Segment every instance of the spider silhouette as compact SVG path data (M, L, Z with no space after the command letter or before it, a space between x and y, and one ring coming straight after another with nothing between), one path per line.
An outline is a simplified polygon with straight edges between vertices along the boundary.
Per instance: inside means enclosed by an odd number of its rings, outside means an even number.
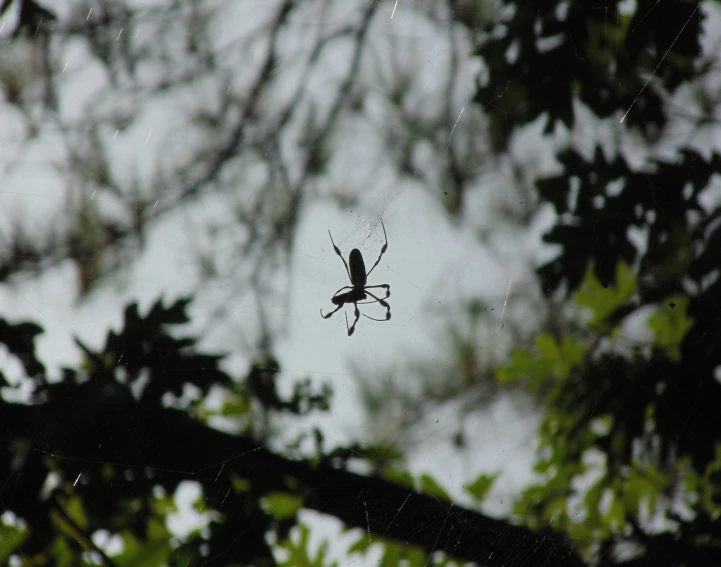
M339 249L335 244L329 230L329 234L335 252L343 262L352 286L345 286L339 289L330 300L337 307L325 316L320 309L321 317L327 319L343 307L347 303L353 303L355 308L355 319L353 325L349 327L346 312L346 323L348 336L352 335L360 316L358 303L370 296L374 299L360 304L378 303L387 309L385 319L378 319L363 315L368 318L377 321L386 321L391 318L390 305L384 300L390 297L390 286L387 284L366 286L367 279L373 270L377 266L388 247L387 236L383 223L381 222L384 232L385 242L378 258L370 270L366 272L363 258L360 250L356 248L352 250L349 256L350 269ZM386 296L381 299L368 290L373 288L386 288ZM339 293L346 289L351 289L344 293Z

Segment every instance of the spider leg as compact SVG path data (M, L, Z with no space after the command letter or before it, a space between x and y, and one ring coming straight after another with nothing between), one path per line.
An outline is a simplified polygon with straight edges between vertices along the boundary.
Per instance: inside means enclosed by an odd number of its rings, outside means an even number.
M346 271L350 281L352 282L352 279L350 273L349 268L346 262L339 249L335 244L332 238L330 231L328 231L330 236L335 253L340 257L343 262L346 269Z
M385 240L385 243L381 250L380 254L374 265L372 267L366 274L366 278L370 275L374 268L377 266L381 259L383 255L386 251L388 247L387 236L384 226L382 221L381 220L381 224L383 228Z
M364 314L362 315L369 319L376 321L383 322L388 321L390 318L390 312L387 312L387 317L384 319L374 318Z
M378 298L368 301L358 302L359 305L361 305L377 303L381 302L382 300ZM386 299L390 296L388 295L381 299ZM370 295L370 292L366 292L366 293ZM363 288L366 289L368 288Z
M378 321L387 321L391 319L391 313L390 306L385 300L381 299L369 292L365 292L369 295L375 299L379 303L386 308L386 315L385 319L378 319L370 317L364 314L364 316L370 319Z
M373 294L373 293L366 291L367 294L374 298L374 300L381 304L383 306L390 310L390 307L388 303L382 299Z
M346 316L346 323L348 332L348 336L351 336L353 333L360 316L360 312L358 308L357 303L354 303L355 309L355 319L353 325L350 327L348 327L347 311L345 314Z
M341 288L336 292L334 293L333 297L336 297L339 293L345 289L354 289L350 286L345 286Z
M344 304L341 304L335 309L331 312L326 315L323 315L322 311L322 307L320 310L320 313L323 318L326 319L330 318L330 317L344 306Z
M380 288L385 288L386 290L386 296L383 298L385 299L389 297L390 297L391 293L390 292L390 285L386 284L381 284L383 285L364 286L364 291L365 289Z
M329 318L335 313L343 307L347 302L347 296L341 299L341 303L331 312L324 316L321 308L320 312L321 316L325 319ZM336 291L332 298L332 300L336 298L344 289L354 289L350 286L345 286ZM341 295L346 295L345 293ZM334 304L337 302L333 302Z

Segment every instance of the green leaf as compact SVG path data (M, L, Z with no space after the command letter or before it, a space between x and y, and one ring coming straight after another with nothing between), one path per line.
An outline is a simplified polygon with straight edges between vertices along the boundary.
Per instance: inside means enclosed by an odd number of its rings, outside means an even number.
M302 506L303 500L301 496L283 492L273 492L263 498L262 503L264 510L278 520L285 520L294 518Z
M0 527L0 564L8 564L5 560L13 554L13 553L27 538L29 534L28 530L18 526L1 524Z
M415 484L413 476L408 472L404 470L389 466L384 469L384 477L389 481L411 489L415 489Z
M282 567L338 567L338 562L327 563L328 542L325 538L316 552L315 557L311 557L308 553L309 547L309 537L310 531L308 527L302 524L297 525L301 537L296 545L291 539L287 539L279 543L279 547L283 549L287 552L288 556L285 561L279 561L278 565Z
M68 540L65 536L58 535L54 539L50 549L53 557L58 567L72 567L76 554L71 549ZM4 537L0 531L0 541L4 541ZM2 564L7 564L3 562Z
M247 414L250 408L249 402L246 397L233 392L227 392L223 405L219 412L220 416L233 418L242 416Z
M119 567L162 567L167 564L171 554L170 548L166 542L151 542L137 545L132 549L112 558L115 565Z
M364 556L368 551L373 543L371 539L364 533L361 537L352 544L348 550L348 554L353 553L358 553Z
M465 491L469 493L477 502L481 502L484 500L498 476L498 473L491 475L481 474L469 485L464 487Z
M157 515L163 517L170 513L177 511L177 507L173 497L166 495L153 497L150 503L151 510Z
M607 516L609 527L616 532L620 530L626 524L626 510L620 498L617 498L614 494Z
M721 514L721 488L718 481L719 475L721 471L721 443L716 443L716 452L715 459L708 464L702 477L691 478L692 471L692 467L687 467L687 478L686 482L687 486L694 485L698 487L697 494L699 494L699 499L705 507L709 509L717 519Z
M548 333L539 333L536 337L536 344L541 360L542 360L550 365L555 364L561 357L559 349L553 336Z
M566 334L559 343L550 333L539 333L536 337L536 348L539 354L537 356L523 349L517 349L511 353L510 361L506 364L499 367L496 372L500 383L507 385L525 379L532 390L537 390L549 380L563 381L568 377L573 369L584 362L588 348L587 344Z
M251 484L249 479L239 476L235 474L231 474L230 477L233 488L236 493L242 493L247 492L251 489Z
M384 547L384 552L379 563L379 567L395 567L400 565L403 558L403 551L397 543L388 541Z
M88 521L82 500L77 497L71 497L66 500L64 504L64 511L81 529L86 529L88 525Z
M616 266L616 279L615 284L604 287L598 279L592 269L588 269L580 288L573 296L574 301L580 305L589 308L591 312L591 319L588 326L601 330L608 330L605 321L609 315L628 301L634 293L637 287L636 277L630 266L621 260Z
M404 565L407 567L420 567L428 565L440 565L444 563L430 562L428 554L421 548L416 546L387 539L382 541L383 549L383 553L378 564L381 567L395 567L399 565Z
M635 465L630 468L627 479L623 486L623 492L621 496L624 506L631 512L636 515L642 514L641 506L647 506L651 510L655 510L658 499L662 496L665 489L669 486L669 482L673 480L673 473L663 473L657 468L649 464L642 465Z
M511 354L509 362L497 369L497 376L501 384L510 385L516 382L529 377L535 374L537 367L537 360L532 354L525 350L521 349L516 349Z
M160 542L167 542L171 538L171 534L163 521L155 517L151 517L148 522L147 535L150 540Z
M445 491L431 476L425 474L420 477L420 491L425 494L449 501L451 501L451 499Z
M668 298L653 315L649 316L648 326L653 331L656 343L667 355L672 361L679 361L681 356L680 345L688 331L693 327L694 320L687 315L688 297L679 295Z
M603 477L593 484L593 485L586 493L583 499L585 510L587 511L589 523L597 523L599 518L600 504L603 491L605 486Z
M421 548L417 546L410 546L405 548L405 553L406 565L409 567L419 567L424 566L429 564L429 558L427 553Z

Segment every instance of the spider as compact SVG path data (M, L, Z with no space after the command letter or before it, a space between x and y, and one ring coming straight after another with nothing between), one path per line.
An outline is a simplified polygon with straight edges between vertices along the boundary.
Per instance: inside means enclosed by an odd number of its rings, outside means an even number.
M320 314L326 320L339 310L347 303L353 303L355 308L355 319L353 325L349 327L346 312L346 323L348 336L352 335L360 316L358 302L366 299L369 294L374 300L360 304L380 303L386 310L385 319L378 319L363 315L368 318L377 321L387 321L391 318L390 305L384 300L390 297L390 288L389 284L366 286L367 278L378 264L388 247L386 231L381 220L384 233L385 241L378 258L370 270L366 272L363 258L361 252L357 248L352 250L349 256L350 269L339 249L335 244L329 230L329 234L335 252L343 262L352 286L345 286L338 290L331 299L332 303L338 307L325 316L320 309ZM373 288L386 288L386 294L384 298L379 298L368 290ZM351 289L344 293L339 293L346 289Z

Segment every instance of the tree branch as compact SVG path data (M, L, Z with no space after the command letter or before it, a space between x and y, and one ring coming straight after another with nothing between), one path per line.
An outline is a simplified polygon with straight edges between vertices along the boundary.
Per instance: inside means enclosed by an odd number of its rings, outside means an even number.
M100 387L91 381L75 386L63 385L62 395L54 395L47 404L34 407L8 403L0 414L0 427L6 439L31 435L33 446L43 455L52 454L69 479L82 469L91 484L104 482L89 472L93 465L107 464L146 472L153 468L153 482L163 485L163 478L172 478L173 485L187 478L202 483L208 492L217 492L220 482L230 483L230 473L249 480L254 489L262 493L273 491L291 491L287 480L293 479L302 486L305 507L337 518L346 524L370 532L375 539L387 538L420 546L429 553L442 551L456 558L489 566L580 566L584 563L561 534L549 530L537 532L422 494L381 478L365 476L324 464L288 459L275 454L254 440L217 431L190 417L186 412L149 405L135 399L126 387L116 384ZM39 494L46 475L18 474L8 486L14 493ZM88 410L68 415L68 405ZM5 479L0 479L0 487L5 487ZM5 490L0 490L0 497L5 498Z

